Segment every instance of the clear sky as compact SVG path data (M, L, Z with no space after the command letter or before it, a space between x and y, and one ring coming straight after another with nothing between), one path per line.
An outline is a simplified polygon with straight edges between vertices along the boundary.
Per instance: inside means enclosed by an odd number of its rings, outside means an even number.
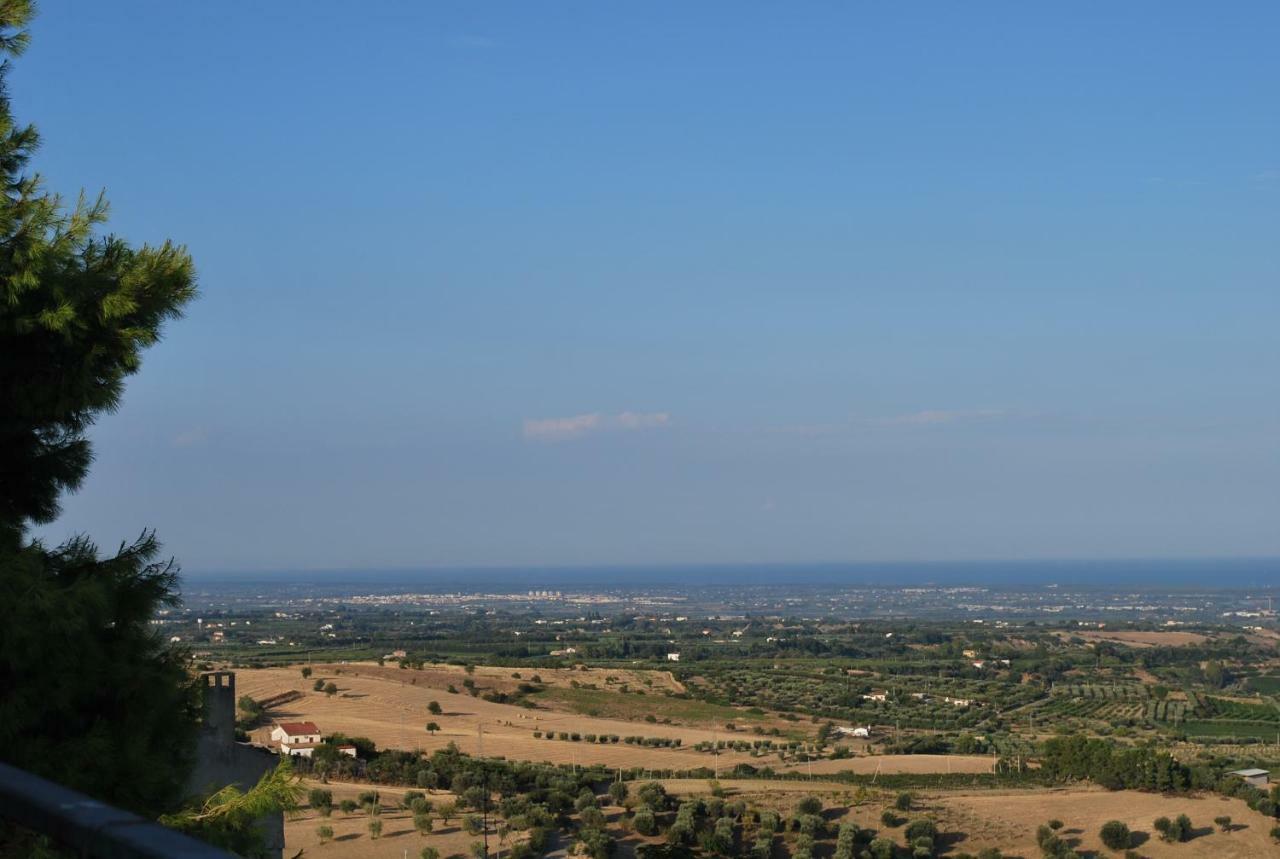
M193 251L203 294L130 384L123 408L95 428L96 468L47 537L86 531L108 547L151 526L189 571L453 565L1276 555L1280 550L1280 11L1278 3L875 3L43 2L30 49L11 74L16 110L46 138L37 165L56 191L108 190L115 231L137 242L175 238Z

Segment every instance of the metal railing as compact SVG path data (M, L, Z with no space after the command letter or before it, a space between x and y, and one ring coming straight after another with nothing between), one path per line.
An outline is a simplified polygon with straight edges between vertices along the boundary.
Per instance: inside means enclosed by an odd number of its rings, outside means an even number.
M232 859L232 855L130 812L121 810L18 768L0 762L0 816L28 829L46 835L60 846L72 849L85 859Z

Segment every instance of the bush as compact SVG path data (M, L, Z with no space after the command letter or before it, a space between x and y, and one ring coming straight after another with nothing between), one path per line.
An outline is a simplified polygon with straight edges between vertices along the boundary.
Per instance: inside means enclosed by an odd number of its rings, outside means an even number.
M900 792L895 799L895 808L900 811L910 811L914 798L910 792Z
M348 799L344 799L339 804L339 809L345 814L353 814L359 806L354 800Z
M656 819L652 811L647 806L643 806L637 810L632 819L632 824L635 831L641 835L650 836L654 835L657 830Z
M1117 820L1112 820L1107 822L1101 827L1100 836L1104 845L1110 849L1119 851L1128 848L1131 842L1131 834L1127 824Z
M317 811L323 816L327 817L331 814L333 804L331 791L319 788L315 788L310 791L308 795L308 802L311 808Z
M375 817L369 821L368 827L371 839L376 840L380 837L383 827L383 821Z
M882 825L890 828L894 828L900 825L902 821L893 810L885 809L880 818Z
M317 835L322 845L333 838L334 832L331 826L325 825L320 825L317 830Z
M910 822L904 830L904 834L908 842L915 843L918 839L927 838L931 840L936 839L938 834L937 826L933 821L926 818L920 818Z
M823 809L822 803L819 798L812 796L806 796L798 802L797 809L798 813L802 815L817 815L821 813Z

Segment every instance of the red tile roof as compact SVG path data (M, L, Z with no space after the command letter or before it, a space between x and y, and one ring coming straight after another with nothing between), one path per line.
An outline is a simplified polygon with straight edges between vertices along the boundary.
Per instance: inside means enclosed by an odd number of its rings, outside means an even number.
M286 722L278 723L278 727L282 729L290 736L294 736L320 733L319 729L313 722L308 721L304 722Z

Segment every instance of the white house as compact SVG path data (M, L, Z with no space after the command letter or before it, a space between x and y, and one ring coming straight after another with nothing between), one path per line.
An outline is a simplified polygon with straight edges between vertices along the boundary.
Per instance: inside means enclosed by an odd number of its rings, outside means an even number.
M278 743L282 746L287 745L316 744L321 741L321 734L319 728L312 722L307 721L303 722L283 722L277 723L273 726L270 736L271 741Z
M1262 769L1252 768L1229 772L1228 774L1242 778L1245 782L1255 787L1264 788L1269 784L1269 771Z
M680 662L680 652L671 652L666 654L666 660L672 662Z
M870 738L870 727L856 727L836 726L835 731L843 736L858 738Z
M883 702L887 701L888 692L884 690L874 690L869 693L862 694L862 699Z

